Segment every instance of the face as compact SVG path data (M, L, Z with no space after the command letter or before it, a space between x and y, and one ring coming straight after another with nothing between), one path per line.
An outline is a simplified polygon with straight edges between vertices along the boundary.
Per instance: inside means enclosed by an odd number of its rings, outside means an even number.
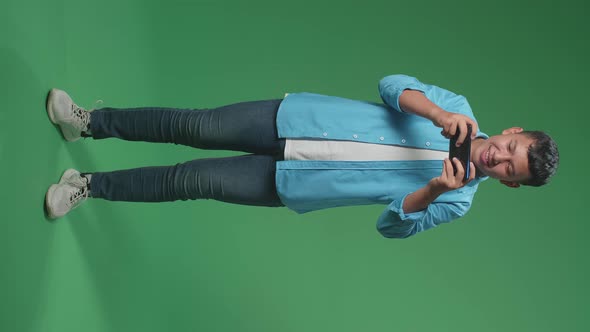
M519 134L524 129L514 127L503 131L501 135L492 136L486 140L475 140L480 142L472 147L472 160L475 164L477 173L486 175L499 180L506 185L513 187L518 187L520 182L529 178L530 174L528 162L528 148L535 141L525 135Z

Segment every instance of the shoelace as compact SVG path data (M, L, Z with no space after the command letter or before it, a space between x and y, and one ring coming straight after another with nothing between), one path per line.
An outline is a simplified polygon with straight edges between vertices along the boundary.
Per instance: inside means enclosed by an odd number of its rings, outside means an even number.
M87 177L81 174L79 175L81 176L68 179L69 184L70 184L76 187L80 188L89 186L89 182Z
M87 190L86 187L83 187L74 192L70 197L68 206L72 209L76 208L82 200L88 198L89 195Z
M103 104L103 100L96 100L94 104L93 109L89 110L89 112L95 111L94 110L99 108Z
M90 117L87 111L83 108L82 108L75 104L72 104L72 111L76 120L81 127L82 128L87 128L88 124L90 120Z
M102 105L103 101L101 100L97 100L94 105L94 108L90 110L87 110L81 107L80 107L76 104L72 104L72 111L79 125L83 128L87 128L90 120L90 116L89 113L92 112L100 106Z

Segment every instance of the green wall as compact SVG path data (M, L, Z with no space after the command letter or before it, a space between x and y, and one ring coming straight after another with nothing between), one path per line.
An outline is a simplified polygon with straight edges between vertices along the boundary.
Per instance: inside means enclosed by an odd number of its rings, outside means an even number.
M588 120L586 93L589 73L588 6L584 1L433 1L200 1L178 0L29 1L1 0L0 23L0 207L0 331L9 331L421 331L589 331L588 223L584 216L588 153L581 140ZM90 109L98 98L111 107L158 106L197 108L214 107L241 101L280 98L287 92L305 91L380 102L377 87L379 78L400 72L467 96L483 131L493 135L510 126L547 130L558 141L562 165L555 179L547 187L509 189L492 180L482 184L468 216L406 240L384 239L374 227L383 206L347 207L299 215L287 209L244 207L206 200L153 204L92 200L53 223L43 213L44 192L70 166L83 171L103 171L174 164L198 158L236 155L229 151L205 151L183 146L89 139L67 144L47 117L44 106L46 94L52 86L67 90L79 104Z

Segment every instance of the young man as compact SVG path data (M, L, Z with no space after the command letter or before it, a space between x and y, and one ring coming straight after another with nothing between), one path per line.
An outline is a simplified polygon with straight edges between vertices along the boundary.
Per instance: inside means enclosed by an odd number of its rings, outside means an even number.
M182 144L205 149L224 149L253 153L244 156L195 160L169 167L148 167L111 172L80 173L73 169L66 170L59 184L51 185L46 196L46 205L50 218L61 217L90 197L112 200L154 202L194 199L213 199L232 203L263 206L285 206L299 213L333 207L379 203L387 206L376 222L378 231L385 237L404 238L463 216L468 210L480 182L492 176L513 189L521 184L537 186L545 184L555 172L558 164L558 152L555 142L543 132L526 132L516 127L505 129L501 135L489 137L481 132L466 99L449 91L405 75L390 75L379 81L379 92L384 104L309 93L290 93L283 99L240 103L207 110L183 110L166 108L104 109L89 112L77 106L65 92L53 89L48 96L47 109L52 122L60 126L65 138L70 142L86 136L100 139L112 137L128 140ZM449 138L460 132L457 144L463 144L468 125L472 126L471 171L469 179L464 181L464 170L458 160L448 160ZM459 169L454 175L452 163Z

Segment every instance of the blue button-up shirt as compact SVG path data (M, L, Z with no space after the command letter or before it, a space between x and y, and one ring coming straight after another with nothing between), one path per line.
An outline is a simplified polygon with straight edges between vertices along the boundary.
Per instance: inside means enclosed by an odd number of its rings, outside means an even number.
M442 160L378 161L320 161L306 160L302 161L277 161L276 184L279 197L287 207L299 213L340 206L372 204L387 204L386 208L377 220L377 230L386 237L406 237L460 217L468 211L479 183L487 178L478 178L462 188L442 194L424 210L406 214L402 207L406 196L426 185L431 179L440 175L442 171ZM447 111L463 114L475 120L471 108L464 97L433 85L424 84L415 78L404 75L394 75L383 78L379 83L379 92L384 104L309 93L289 93L278 108L277 127L279 138L300 138L346 140L379 144L390 144L406 147L448 151L450 141L441 135L441 128L435 127L431 121L419 116L403 112L399 106L399 97L405 89L420 90L430 100ZM485 133L478 132L477 137L489 138Z

